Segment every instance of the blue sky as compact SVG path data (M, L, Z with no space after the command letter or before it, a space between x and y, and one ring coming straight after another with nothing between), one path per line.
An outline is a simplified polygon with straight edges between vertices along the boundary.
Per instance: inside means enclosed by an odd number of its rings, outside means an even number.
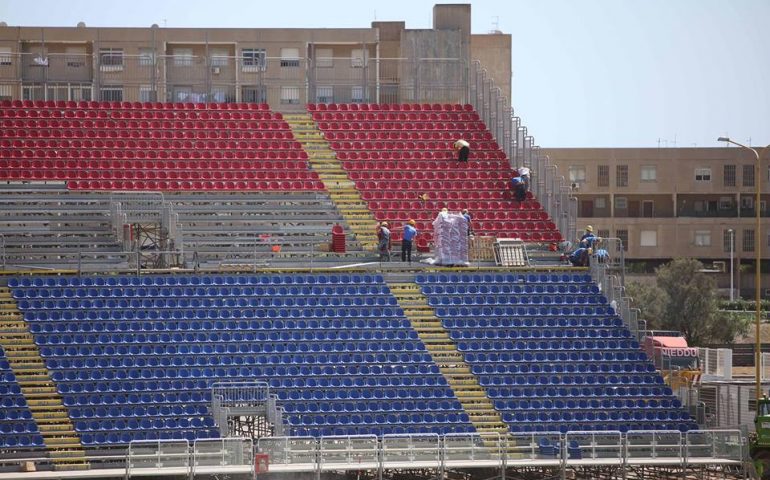
M494 28L513 35L513 107L542 147L594 147L719 146L715 139L722 134L759 147L770 143L770 0L481 0L472 2L473 33L485 33ZM407 28L431 28L433 0L389 0L385 2L285 0L279 3L250 0L164 0L101 1L89 0L0 0L0 20L12 26L73 26L80 20L91 26L148 26L153 23L170 27L367 27L372 20L405 20Z

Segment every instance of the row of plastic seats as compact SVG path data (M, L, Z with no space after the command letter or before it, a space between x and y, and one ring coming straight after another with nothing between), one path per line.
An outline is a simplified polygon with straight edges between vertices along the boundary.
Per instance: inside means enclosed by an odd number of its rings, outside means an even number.
M159 190L163 191L192 190L213 190L217 191L228 190L251 190L262 191L266 190L279 191L318 191L326 189L323 182L319 180L272 181L179 181L173 180L169 181L117 180L69 180L66 187L71 190L125 190L132 191ZM36 179L33 175L32 179Z
M527 399L513 398L511 399L497 399L493 402L496 410L503 411L510 410L514 411L525 410L545 411L586 410L626 410L630 411L637 410L641 411L662 409L681 408L681 402L676 398L607 398L601 399L595 398L567 399Z
M156 417L180 416L199 417L209 414L209 407L204 404L196 404L184 405L180 404L170 405L144 405L127 404L120 406L78 407L69 408L68 412L71 419L106 418Z
M38 447L44 447L45 445L42 437L39 433L31 434L22 434L14 433L12 434L0 434L0 448L7 449Z
M355 402L333 401L314 402L298 401L287 401L281 405L287 413L316 413L320 412L349 413L380 412L432 412L441 411L445 412L458 411L464 411L461 403L455 399L444 399L442 400L430 400L426 401L420 400L392 401L370 400L363 400Z
M435 211L445 207L451 210L456 210L466 208L474 212L473 223L477 220L492 220L519 219L522 214L521 219L548 219L547 212L539 210L540 205L537 201L526 200L521 202L508 200L496 201L479 200L481 192L475 192L474 199L469 199L463 202L450 201L446 202L429 200L424 202L410 199L371 199L372 195L366 195L368 203L377 203L377 208L369 208L373 210L382 210L427 212L429 216L435 218ZM490 192L483 192L485 197ZM370 194L371 192L361 192Z
M0 395L0 406L4 409L27 408L28 406L25 398L21 394L20 389L18 392L14 392L9 394ZM16 384L17 388L19 386Z
M141 129L135 128L131 129L118 130L115 135L104 132L97 132L97 139L90 138L86 140L96 143L98 140L106 145L110 142L116 145L120 142L126 143L130 141L153 140L294 140L293 132L286 130L173 130ZM84 130L92 130L95 122L88 120L65 120L60 122L60 128L50 128L45 122L39 121L36 128L9 128L0 130L0 137L12 141L21 140L25 142L37 139L59 139L70 144L86 141Z
M478 202L489 206L484 209L520 209L523 204L528 205L532 208L540 208L539 202L534 201L516 202L509 191L493 191L489 190L483 191L455 191L425 192L429 197L435 199L425 201L423 208L430 210L440 209L446 207L453 211L459 208L468 208ZM405 191L396 191L380 189L358 191L364 201L377 200L402 200L412 201L420 195L411 190ZM484 207L477 207L474 211L479 209Z
M330 148L335 151L339 150L348 151L374 150L379 151L392 149L413 151L416 150L425 150L434 151L438 150L451 151L453 142L449 141L355 141L351 142L347 141L340 142L336 141L329 142ZM496 142L484 141L479 141L472 144L473 151L497 151L500 147Z
M450 121L459 122L464 122L479 121L479 115L475 112L458 112L454 111L432 112L400 112L386 111L332 112L324 112L316 111L311 113L311 118L317 122L397 122L401 121L416 122L446 122Z
M629 431L646 430L650 431L659 430L676 430L684 432L698 428L694 422L672 422L668 423L660 422L629 422L619 421L615 423L605 422L597 422L593 423L573 421L564 423L558 422L518 422L509 424L509 430L513 433L520 433L557 432L564 434L571 431L586 432L594 431L598 432L617 431L624 433ZM569 450L570 458L581 458L579 446L575 446ZM548 456L555 456L559 452L551 452ZM540 451L545 451L541 447Z
M335 124L331 123L324 129L324 138L329 141L418 141L455 140L464 136L467 141L494 141L493 135L487 131L458 132L448 130L416 131L391 131L373 130L366 128L367 124L362 124L360 129L342 130L335 128Z
M494 351L525 350L623 350L639 348L638 342L632 339L584 339L561 339L561 340L497 341L473 340L458 340L456 343L458 351L463 352Z
M486 127L484 123L480 121L465 121L461 120L451 121L431 121L409 120L387 120L388 121L333 122L327 121L318 123L319 128L322 132L331 131L346 131L350 130L373 131L379 130L384 131L397 131L401 130L410 131L442 131L467 132L482 131L486 131Z
M231 110L270 111L270 106L265 103L203 103L181 102L150 102L82 101L24 100L3 100L0 104L0 108L6 109L10 108L37 109L68 109L85 110L89 109L106 110L129 110L133 109L146 110L183 110L188 111L193 110L197 111L216 110Z
M483 312L482 316L477 318L451 317L442 319L442 325L447 329L475 329L528 328L546 329L557 328L577 329L582 328L624 328L623 320L616 316L597 316L593 315L582 317L538 316L540 315L526 316L529 307L518 307L509 310L509 307L495 307ZM512 318L513 314L517 317Z
M165 302L153 306L176 306L173 302L183 302L195 299L203 301L202 297L214 297L207 300L214 302L229 300L223 297L253 297L263 303L253 306L265 306L270 305L274 296L280 304L296 300L298 296L309 301L313 299L318 300L326 297L343 295L350 296L381 296L388 295L389 291L386 285L342 284L334 286L312 285L293 285L284 287L256 285L160 285L135 286L104 285L61 287L39 287L20 290L15 298L127 298L139 298Z
M490 399L529 398L545 399L549 398L553 399L562 398L562 399L631 397L635 398L660 397L672 397L671 387L661 385L627 386L606 385L600 386L568 386L518 385L516 386L491 386L486 389Z
M391 329L378 331L353 329L337 331L326 330L314 331L310 330L258 331L226 329L224 322L217 322L210 326L215 329L213 333L227 334L234 342L297 341L357 341L362 340L371 341L417 340L419 335L413 330L401 330ZM79 321L77 322L40 322L30 323L29 328L31 333L43 336L53 334L73 334L84 333L92 336L96 335L113 338L115 334L128 334L149 333L153 335L165 335L169 338L183 338L188 333L207 331L212 330L204 328L201 321L194 325L190 322L174 322L174 325L165 325L165 322L112 322L95 324L90 321Z
M280 130L287 131L291 129L285 121L265 120L178 120L169 122L168 130L207 130L220 129L243 130ZM94 121L94 129L78 129L72 128L64 130L61 135L65 138L128 138L124 135L131 135L132 130L127 128L119 130L126 133L121 135L118 130L118 121L110 120ZM0 121L3 128L16 129L57 129L63 127L57 119L44 120L30 119L6 119ZM133 131L141 132L141 128ZM162 128L162 123L158 122Z
M185 355L189 354L226 355L234 355L239 354L249 356L253 354L264 354L254 356L263 364L283 365L306 364L330 365L342 362L349 358L355 359L361 363L398 363L402 364L413 363L432 363L431 357L428 353L414 352L391 353L379 352L321 352L311 352L277 353L273 351L275 347L250 344L233 345L221 344L141 345L83 345L63 347L40 346L41 355L45 358L70 357L89 355L123 356L144 355Z
M68 149L81 150L121 150L138 148L156 150L195 150L199 149L218 150L255 150L259 149L268 150L302 150L301 144L295 141L281 140L146 140L71 140L63 139L29 140L17 140L13 142L3 141L3 147L18 149L51 149L64 150ZM6 146L5 143L12 143Z
M489 305L493 306L498 305L510 306L521 305L602 305L606 303L604 295L582 294L518 294L489 294L485 295L475 294L455 294L453 295L433 295L429 297L428 304L432 306L457 306L464 305L468 306Z
M583 295L601 293L595 284L585 283L581 284L571 283L542 283L510 284L495 282L478 284L423 284L421 288L423 294L431 296L436 295L485 295L489 294L496 295L500 294L527 295L557 294L561 295L574 294Z
M348 104L344 103L339 104L333 103L310 103L306 106L308 111L312 112L317 111L407 111L440 111L464 111L469 112L474 110L473 106L469 104L441 104L435 103L431 104L425 103L421 104L417 103L406 103L402 104L396 103L352 103Z
M394 160L377 157L365 160L344 160L339 163L348 173L366 171L376 171L383 173L388 170L392 170L396 174L405 170L412 171L416 175L434 175L437 179L444 178L443 175L462 175L470 179L481 179L490 178L495 175L501 175L505 178L511 178L509 165L504 161L487 160L482 162L476 160L477 168L473 169L467 168L466 164L457 162L453 163L431 159L417 160ZM444 166L439 170L432 169L431 166L438 166L439 162Z
M167 175L169 170L195 171L200 170L233 170L237 171L246 170L308 170L308 163L300 160L268 160L264 159L224 160L215 159L207 160L176 160L172 159L154 160L149 159L141 160L111 160L81 159L59 160L31 160L27 159L17 160L10 160L0 159L0 168L25 169L47 169L70 170L80 169L103 170L135 170L144 172L146 170L163 170Z
M476 431L472 424L448 424L414 425L381 425L371 426L365 425L357 426L353 425L337 426L309 427L294 427L290 430L294 436L326 437L333 436L370 435L382 436L394 434L401 435L406 434L415 435L429 434L442 435L454 433L475 433Z
M418 161L423 160L430 161L435 159L442 160L442 163L454 158L449 152L415 151L403 151L395 150L373 151L346 151L340 150L335 152L336 158L343 161L381 160L409 161L413 160ZM501 151L489 150L487 151L474 151L473 155L467 163L461 161L462 165L456 165L455 168L475 169L485 169L486 163L484 162L489 162L489 166L496 168L499 162L506 159L505 153Z
M530 374L588 374L655 373L656 369L650 362L601 363L596 362L579 364L571 363L558 364L514 363L472 364L471 371L476 375L507 375Z
M519 307L509 306L505 307L479 306L447 307L435 307L436 315L441 318L460 317L469 317L492 316L507 315L511 312L522 312L522 315L533 316L605 316L614 314L613 308L606 306L541 306Z
M275 387L275 391L280 401L291 401L350 400L388 400L392 401L403 400L455 399L455 394L451 388L445 387L402 388L398 387L388 388L346 388L332 389L323 391L315 389L291 389Z
M664 384L661 376L655 373L647 375L643 374L625 375L601 374L587 373L577 374L551 375L532 375L526 374L504 375L482 375L479 379L479 384L484 387L495 386L528 385L583 385L587 386L604 385L623 386Z
M75 430L79 432L114 431L137 430L149 430L156 429L160 430L177 429L194 429L211 428L215 427L213 418L209 416L186 418L188 417L172 417L161 418L105 418L86 420L77 420L73 422Z
M216 438L220 438L219 430L215 428L207 429L186 430L180 429L173 430L145 429L117 432L83 432L80 436L81 443L86 446L112 446L127 445L133 441L162 440L185 440L192 442L199 439Z
M45 167L47 161L56 168L58 164L66 168L70 160L94 161L105 162L112 168L119 169L124 166L123 160L129 160L133 166L137 162L142 163L141 169L148 170L154 169L150 164L154 162L162 163L168 161L192 161L199 160L203 161L232 160L238 161L251 160L307 160L307 153L299 149L283 150L264 149L260 150L212 149L199 149L179 150L143 149L135 152L136 149L111 150L87 149L3 149L0 158L10 168L20 168L24 165L35 166L41 168Z
M13 277L8 280L8 286L12 288L41 287L114 286L160 286L237 285L245 286L310 285L321 285L350 284L368 286L374 284L385 285L383 276L378 274L294 274L292 275L149 275L137 276L115 275L75 276L35 276Z
M377 180L355 180L354 183L357 190L379 190L396 189L410 191L414 192L414 199L421 194L418 192L426 192L448 190L457 191L472 190L481 191L486 190L503 191L507 186L507 182L504 180L485 181L481 180L420 180L416 179L406 180L394 180L381 179Z
M79 385L87 386L92 389L90 393L70 393L65 387L73 387L78 384L62 384L57 386L62 394L62 403L68 407L76 407L110 405L120 406L128 404L143 404L149 406L160 406L164 404L173 404L177 403L182 405L199 404L205 405L209 403L210 392L204 389L194 390L183 390L183 387L172 383L182 383L178 382L168 382L168 388L162 390L152 389L139 390L140 382L135 383L133 393L116 393L112 394L96 393L96 388L93 382ZM175 391L169 391L172 387Z
M259 377L282 377L291 376L304 377L307 386L313 386L312 382L323 377L360 376L398 376L435 375L441 373L435 364L420 363L416 364L376 364L364 361L360 353L349 359L352 363L334 364L282 364L278 361L271 365L269 357L260 357L256 355L241 356L221 355L138 356L49 358L46 362L47 368L61 372L72 370L91 369L116 370L130 368L162 367L223 366L248 366L252 375Z
M371 307L341 307L319 308L296 308L216 309L205 310L176 308L163 310L153 310L146 312L148 319L200 320L207 319L242 319L265 318L296 319L346 318L350 319L363 318L399 317L404 314L400 307L385 307L373 306ZM132 319L139 315L131 309L110 311L78 310L72 311L68 308L61 315L61 319L74 321L90 319L95 320ZM57 309L59 302L51 302L53 307ZM123 312L122 319L120 314L116 312ZM45 306L45 301L39 303Z
M0 422L0 435L32 433L38 433L39 431L37 425L34 420L20 420L18 421L6 421Z
M188 185L191 189L194 184L202 185L228 182L245 186L263 184L267 185L274 182L278 184L289 183L302 185L305 181L321 183L316 172L305 170L281 171L277 170L225 171L184 171L146 170L79 170L27 170L7 171L4 176L1 172L0 177L16 178L20 179L35 178L46 180L55 180L116 182L131 182L135 185L139 183L159 185L163 183L167 185Z
M432 221L436 218L435 210L423 209L422 205L416 208L409 208L408 204L412 202L387 201L369 201L369 209L384 217L394 217L400 220L413 219L423 221ZM474 210L474 219L472 223L485 220L494 221L533 220L547 220L548 216L546 212L542 211L527 211L523 210L513 211L507 211L503 210L486 212L482 211Z
M371 164L372 169L359 169L348 171L348 177L352 180L370 180L425 181L458 180L462 180L475 181L479 180L486 181L508 181L511 177L510 173L503 171L486 171L478 172L473 175L466 175L464 171L444 171L440 172L420 171L407 171L403 170L404 166L396 167L396 162L385 162L385 170L379 170L379 165L375 162L359 162L360 163ZM386 165L392 163L394 165Z
M21 408L9 407L10 408L4 407L0 412L0 422L22 420L32 420L32 416L30 410Z
M447 284L470 283L475 284L498 283L527 283L531 284L548 283L593 283L590 274L580 273L545 273L481 273L477 274L463 273L438 273L418 274L415 278L416 283L421 285L432 284Z
M504 330L493 329L481 330L472 329L460 330L454 330L449 333L450 338L456 341L469 340L548 340L571 339L586 339L633 338L628 330L619 328L617 329L594 329L564 330L555 328L539 330L535 329L531 330L529 329L513 328Z
M468 415L464 413L446 412L387 413L380 413L343 414L327 413L321 414L289 415L288 420L293 427L301 425L308 426L352 425L356 426L365 425L394 425L445 424L469 423Z
M679 409L665 410L631 411L607 410L601 410L574 411L570 410L562 411L555 410L549 411L527 411L503 412L502 417L503 421L511 423L526 422L582 422L619 422L623 423L630 422L650 422L691 421L689 414Z
M469 352L465 354L465 361L472 364L496 363L545 362L627 362L648 361L646 354L637 348L632 348L625 350L604 351L598 350L568 351L511 351Z

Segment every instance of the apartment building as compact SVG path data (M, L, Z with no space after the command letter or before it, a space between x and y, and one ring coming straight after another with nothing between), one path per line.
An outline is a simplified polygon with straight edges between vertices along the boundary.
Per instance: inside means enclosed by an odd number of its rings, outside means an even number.
M71 27L28 27L0 25L0 99L205 102L245 102L268 103L276 110L299 110L305 103L396 102L468 102L471 61L479 60L506 96L510 99L511 57L511 36L504 34L470 34L471 6L467 4L444 4L433 7L433 29L407 29L403 21L375 22L361 28L317 28L297 29L275 28L161 28L155 25L144 28L94 28L81 24Z
M578 229L590 224L600 236L621 238L625 251L625 258L631 261L647 261L651 266L676 257L692 257L700 259L708 266L724 267L725 274L719 278L720 285L728 289L731 251L734 263L736 288L743 284L742 292L753 295L753 277L756 248L760 248L763 264L762 272L767 272L770 255L770 233L767 204L770 199L770 152L761 152L762 166L758 172L754 155L742 148L635 148L613 149L571 148L542 149L570 181L578 204ZM761 186L761 229L757 231L755 198L758 181ZM769 289L768 275L764 275L762 285Z

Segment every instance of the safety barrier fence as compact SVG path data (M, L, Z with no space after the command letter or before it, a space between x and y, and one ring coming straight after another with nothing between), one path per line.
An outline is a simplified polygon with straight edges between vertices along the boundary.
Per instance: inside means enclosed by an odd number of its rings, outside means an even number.
M269 465L260 467L273 473L409 469L486 468L540 467L558 469L585 467L648 465L682 469L707 465L742 468L747 456L746 434L739 430L706 430L689 432L669 431L637 431L569 432L564 434L550 432L506 434L450 434L442 436L431 434L396 434L379 437L371 435L328 437L266 437L253 441L244 437L194 441L191 445L183 441L132 442L129 447L126 466L126 477L145 475L152 471L157 475L182 473L184 469L191 474L211 472L226 473L253 472L255 457L266 458Z

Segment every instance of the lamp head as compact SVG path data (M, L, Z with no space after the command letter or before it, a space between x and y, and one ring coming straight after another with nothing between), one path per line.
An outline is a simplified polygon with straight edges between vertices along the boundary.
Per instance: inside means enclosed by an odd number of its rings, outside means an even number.
M718 137L718 141L721 142L729 142L731 141L729 137Z

